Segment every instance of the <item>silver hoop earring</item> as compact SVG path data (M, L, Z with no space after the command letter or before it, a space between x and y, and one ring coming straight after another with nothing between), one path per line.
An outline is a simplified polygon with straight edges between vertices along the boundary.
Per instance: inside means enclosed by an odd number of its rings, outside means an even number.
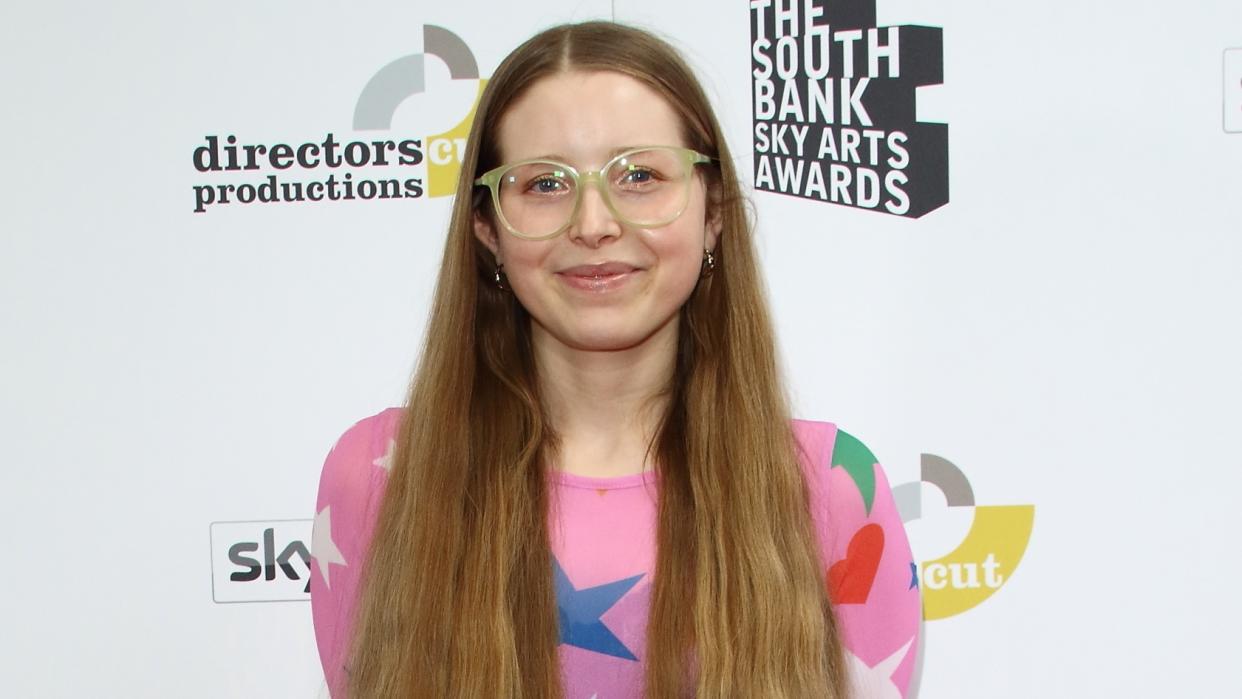
M714 255L712 251L708 249L705 249L701 270L701 278L706 278L711 276L715 269L716 263Z

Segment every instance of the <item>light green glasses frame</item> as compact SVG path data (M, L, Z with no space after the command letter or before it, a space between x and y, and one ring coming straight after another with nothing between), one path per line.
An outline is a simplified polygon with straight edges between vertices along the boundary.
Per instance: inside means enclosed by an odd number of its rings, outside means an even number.
M689 148L673 146L642 146L629 149L615 156L597 171L580 172L566 163L544 159L532 159L502 165L486 172L474 180L475 186L487 186L491 191L494 210L501 222L509 232L517 237L529 240L545 240L553 238L565 231L577 217L584 187L593 184L600 193L604 203L617 220L639 227L656 227L669 224L682 214L689 202L689 187L694 165L712 162L712 158ZM652 221L635 221L619 212L613 202L603 176L615 165L633 154L650 150L663 150L676 154L686 169L684 200L676 212L662 220ZM546 164L561 168L568 172L574 184L574 200L573 207L564 224L551 233L539 235L527 235L517 230L505 217L500 200L500 185L503 175L513 168L534 164Z

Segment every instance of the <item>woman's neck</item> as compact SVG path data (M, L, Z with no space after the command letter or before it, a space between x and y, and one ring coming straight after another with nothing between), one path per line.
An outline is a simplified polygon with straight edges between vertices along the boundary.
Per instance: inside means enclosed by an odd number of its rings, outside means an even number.
M647 451L667 407L667 389L675 368L678 322L674 319L644 341L630 348L608 351L588 351L571 348L552 337L536 324L532 328L532 342L542 395L559 440L559 450L554 468L579 475L605 477L628 475L652 469Z

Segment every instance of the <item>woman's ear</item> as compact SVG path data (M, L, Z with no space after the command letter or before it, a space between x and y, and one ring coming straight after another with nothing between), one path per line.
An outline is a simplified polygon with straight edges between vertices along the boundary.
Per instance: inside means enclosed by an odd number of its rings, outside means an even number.
M475 209L473 215L473 229L476 237L492 254L494 258L499 258L499 248L498 237L494 226L491 220L480 209Z
M707 212L706 229L706 237L705 241L707 249L711 250L715 250L717 245L718 239L723 229L723 224L722 207L718 206L714 206Z
M705 247L710 250L715 250L720 235L723 229L723 211L721 191L718 183L709 183L707 189L705 219Z

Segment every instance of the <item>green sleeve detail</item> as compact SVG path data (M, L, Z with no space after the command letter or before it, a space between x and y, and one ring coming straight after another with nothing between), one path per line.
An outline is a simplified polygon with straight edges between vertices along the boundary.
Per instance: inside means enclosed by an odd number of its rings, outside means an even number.
M876 481L874 465L878 462L871 451L859 440L838 428L830 461L831 466L843 468L851 478L862 496L866 512L869 517L875 498Z

